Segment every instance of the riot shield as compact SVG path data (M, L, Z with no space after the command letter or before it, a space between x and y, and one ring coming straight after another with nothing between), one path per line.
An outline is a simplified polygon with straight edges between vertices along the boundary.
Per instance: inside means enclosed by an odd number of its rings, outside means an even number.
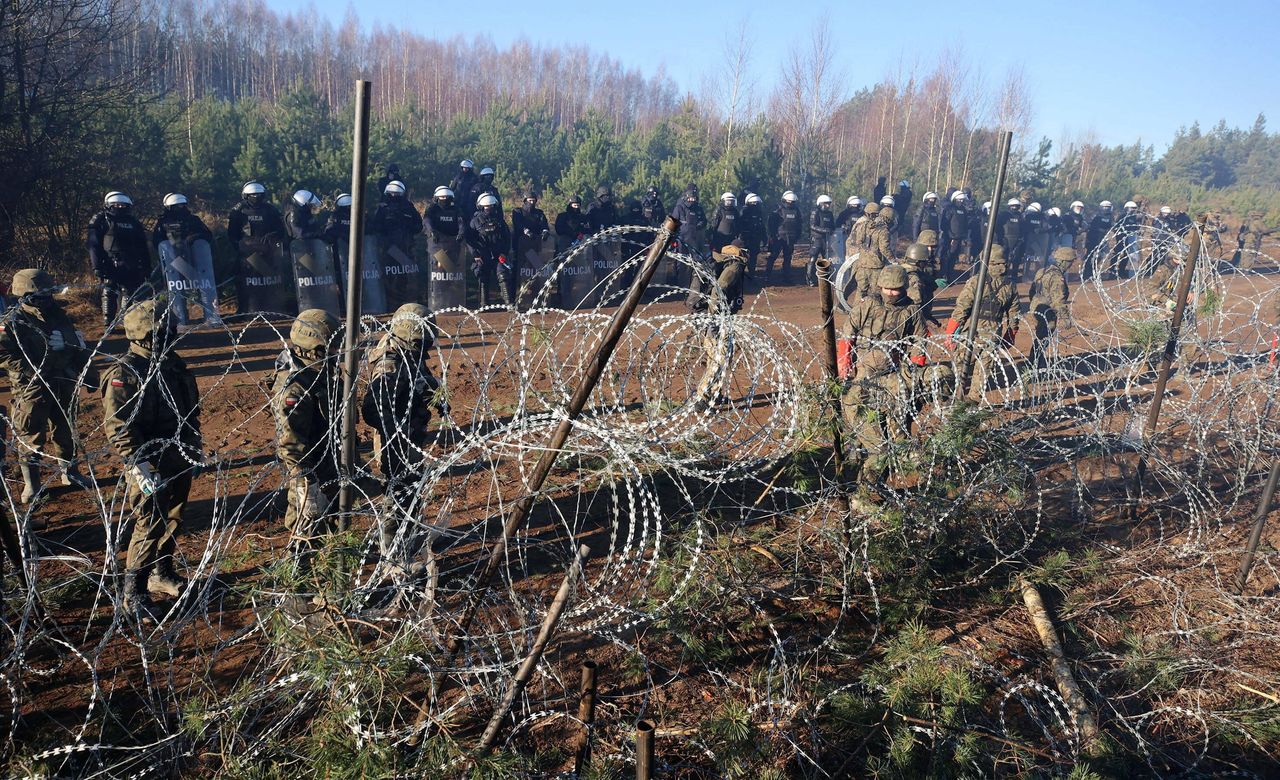
M366 235L363 240L363 272L361 286L361 313L366 314L383 314L387 312L386 301L383 286L382 265L378 259L376 238ZM347 288L347 273L349 262L349 250L347 242L341 241L336 244L338 271L337 276L341 283L341 296L344 307Z
M290 246L291 251L299 310L322 309L340 318L343 312L331 246L319 238L294 240Z
M571 250L572 255L560 272L559 285L562 307L567 310L592 308L596 305L595 274L593 267L594 247L584 247L580 245Z
M466 306L466 267L463 260L463 246L460 237L433 236L429 244L429 257L430 280L428 291L429 308L434 311Z
M241 314L276 313L296 314L291 264L285 261L283 244L275 241L269 248L243 255L240 262L243 297L238 309Z
M381 260L387 310L392 311L405 303L420 303L426 300L425 292L422 288L423 264L417 256L413 236L404 237L400 236L391 237L383 236L377 240L381 251L378 256Z
M552 265L553 254L549 242L538 238L529 238L521 237L518 242L517 251L518 260L517 303L526 304L535 298L547 282Z
M606 288L602 283L605 279L614 274L621 264L621 245L619 237L611 235L596 242L594 248L595 256L593 262L593 268L596 282L600 289L599 298L613 304L621 302L617 294L620 282L616 276Z
M221 320L217 305L217 295L211 248L207 241L199 239L189 244L174 244L167 240L160 243L159 253L170 298L171 309L178 324L185 325L189 323L188 305L191 298L196 298L202 308L205 325L221 325Z

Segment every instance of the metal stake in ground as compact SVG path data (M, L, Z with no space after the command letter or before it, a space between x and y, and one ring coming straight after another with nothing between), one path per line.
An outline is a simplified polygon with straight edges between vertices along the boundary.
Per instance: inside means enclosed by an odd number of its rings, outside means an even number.
M654 725L647 721L640 721L636 727L636 780L651 780L653 774L654 754Z
M348 517L354 502L354 484L356 452L356 425L354 401L358 362L357 350L360 332L361 298L361 286L363 275L364 196L366 180L371 82L358 80L356 84L355 119L353 146L351 194L352 198L348 253L346 320L344 347L342 405L342 439L341 456L342 478L339 499L339 511L343 517Z
M1005 131L1001 137L999 147L999 160L995 185L991 201L992 212L988 215L988 223L976 281L975 297L970 311L962 369L956 385L956 399L962 399L967 394L972 377L974 358L974 347L977 339L978 313L981 309L988 272L989 259L994 240L999 211L999 204L1003 194L1006 173L1012 140L1012 131Z
M580 745L576 754L574 772L580 777L590 764L596 699L597 692L596 681L597 663L591 660L587 660L582 663L578 719L583 725L583 732Z
M578 547L577 553L553 601L528 654L514 677L511 685L503 699L494 712L479 743L477 754L483 757L490 752L502 723L516 698L524 689L534 672L567 604L572 584L581 572L584 560L591 550L585 545Z
M1129 516L1131 521L1137 521L1138 506L1141 502L1146 471L1149 442L1157 427L1172 363L1176 356L1178 339L1188 300L1190 290L1197 268L1201 247L1201 233L1207 215L1197 214L1195 225L1187 232L1187 254L1182 266L1182 272L1175 297L1175 306L1170 324L1169 334L1161 360L1154 395L1144 428L1140 455L1135 475L1133 499L1130 504Z
M1246 552L1236 584L1236 595L1242 594L1247 582L1259 542L1266 523L1266 519L1271 509L1280 473L1280 453L1273 457L1273 464L1262 494L1249 540Z

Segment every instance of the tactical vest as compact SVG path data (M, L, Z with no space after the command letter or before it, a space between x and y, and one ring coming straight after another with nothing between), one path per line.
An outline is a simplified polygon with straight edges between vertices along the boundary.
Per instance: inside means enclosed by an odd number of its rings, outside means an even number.
M102 214L108 227L102 236L103 250L114 257L119 255L120 251L117 236L118 231L141 231L140 225L133 218L118 218L109 211L104 211Z

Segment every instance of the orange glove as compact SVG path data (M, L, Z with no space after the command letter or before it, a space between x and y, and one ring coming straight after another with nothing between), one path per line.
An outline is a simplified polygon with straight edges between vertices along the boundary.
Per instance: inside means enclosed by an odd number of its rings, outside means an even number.
M910 358L911 362L917 366L922 367L926 366L927 358L923 355L918 355Z
M1280 334L1273 337L1273 346L1269 360L1269 362L1272 366L1276 365L1277 359L1277 350L1280 349Z
M950 350L955 349L955 343L952 337L959 327L960 323L952 318L949 318L946 325L946 331L947 337L944 343L945 347Z

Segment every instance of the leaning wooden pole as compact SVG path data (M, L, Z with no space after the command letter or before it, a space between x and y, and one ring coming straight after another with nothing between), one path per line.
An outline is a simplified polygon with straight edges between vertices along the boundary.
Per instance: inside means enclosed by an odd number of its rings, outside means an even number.
M1170 323L1169 334L1161 360L1153 398L1144 427L1140 455L1135 473L1134 486L1129 515L1131 521L1136 521L1143 495L1145 475L1148 467L1149 444L1156 431L1173 362L1177 355L1178 338L1185 314L1191 287L1196 271L1201 249L1201 231L1204 225L1205 215L1199 214L1194 225L1187 233L1187 253L1183 262L1182 273L1175 296L1175 306Z
M1043 645L1049 656L1057 687L1080 730L1086 754L1092 750L1099 735L1098 726L1088 706L1088 702L1075 680L1065 656L1055 627L1035 586L1024 578L1018 579L1026 607Z
M367 167L371 82L358 79L356 86L355 119L353 143L351 191L352 199L348 252L346 318L344 338L341 447L342 480L339 497L339 510L343 517L349 516L355 497L356 451L355 390L358 373L358 348L360 333L363 240L365 208L364 201Z
M1280 454L1273 457L1274 458L1268 479L1264 487L1247 547L1235 585L1235 593L1241 596L1247 583L1253 562L1266 522L1267 517L1271 509L1280 476Z
M581 679L579 699L578 719L582 724L583 731L576 754L574 770L576 775L581 776L590 765L597 693L597 663L592 660L584 660L581 666Z

